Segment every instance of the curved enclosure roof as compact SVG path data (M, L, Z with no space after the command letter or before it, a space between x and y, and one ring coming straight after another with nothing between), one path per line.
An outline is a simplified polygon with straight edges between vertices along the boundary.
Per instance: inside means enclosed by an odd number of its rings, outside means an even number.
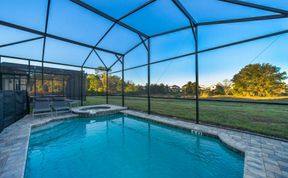
M288 3L284 1L274 0L265 1L261 0L155 0L69 0L1 0L0 23L0 55L4 57L12 57L54 64L62 64L76 67L93 68L103 67L109 68L117 63L123 55L127 56L128 66L139 65L147 63L147 41L151 38L151 62L188 54L195 54L195 32L199 46L199 53L214 49L252 40L287 33L288 29ZM133 60L133 51L138 51L138 58Z

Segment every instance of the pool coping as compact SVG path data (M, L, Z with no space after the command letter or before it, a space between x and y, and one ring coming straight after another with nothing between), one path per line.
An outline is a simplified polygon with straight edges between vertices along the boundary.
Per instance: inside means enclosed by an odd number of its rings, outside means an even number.
M158 116L137 111L125 110L121 113L137 116L143 119L183 129L188 130L195 134L202 134L219 138L222 142L230 148L245 154L244 163L244 177L247 178L257 177L261 178L267 177L271 178L276 177L288 177L288 142L281 141L231 130L198 124L196 124L189 122L175 119L164 116ZM75 118L79 116L75 114L67 114L55 117L48 116L35 119L28 115L6 128L0 133L0 178L24 178L26 159L28 149L30 133L32 128L36 127L55 121Z

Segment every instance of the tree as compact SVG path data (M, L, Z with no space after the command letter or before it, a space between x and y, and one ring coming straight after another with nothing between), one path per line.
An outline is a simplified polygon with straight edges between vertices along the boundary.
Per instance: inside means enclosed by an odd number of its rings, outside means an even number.
M120 77L116 75L111 75L111 77L110 75L108 79L109 83L109 90L110 94L117 94L121 93L121 88L122 82Z
M232 81L227 79L226 78L223 82L223 85L222 85L224 88L224 94L227 95L232 95Z
M97 92L96 79L96 75L90 74L88 74L86 78L87 80L87 91L88 93L92 93Z
M196 84L194 81L193 84L190 80L188 83L183 86L182 85L182 90L185 96L186 95L195 95L196 91L195 88L196 90L195 86L196 88Z
M225 95L225 90L224 86L220 83L218 83L217 85L216 83L215 89L211 91L211 95Z
M137 88L133 82L131 81L127 81L127 83L125 85L125 92L126 94L130 94L131 95L136 93L137 92Z
M200 88L200 96L205 97L212 96L212 94L210 88L211 87L204 87Z
M270 64L249 64L240 70L240 72L235 75L234 76L232 80L233 84L233 91L232 91L234 95L243 96L257 96L261 97L274 96L278 96L284 94L285 90L285 84L284 80L288 78L286 72L280 72L280 68L275 66L273 66Z
M146 87L141 85L138 85L136 86L137 90L137 94L141 95L145 95L147 92Z
M158 95L165 95L169 93L169 86L167 85L165 85L162 83L158 84L151 84L150 86L150 90L151 94Z
M106 90L105 84L106 82L105 74L103 72L102 74L97 71L95 71L95 74L88 74L86 78L87 80L87 93L90 94L104 93Z

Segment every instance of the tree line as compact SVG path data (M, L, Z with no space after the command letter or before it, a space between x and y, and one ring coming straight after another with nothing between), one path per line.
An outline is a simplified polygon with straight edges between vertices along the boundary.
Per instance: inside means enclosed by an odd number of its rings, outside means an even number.
M263 97L288 96L288 87L285 81L288 77L286 72L281 72L279 67L274 66L270 64L249 64L243 68L229 80L227 79L220 83L220 82L215 85L208 87L200 86L198 90L201 96L209 96L222 95L242 97ZM156 96L162 96L189 97L193 97L196 92L196 83L191 81L182 86L176 86L178 85L169 86L162 83L158 84L150 84L150 94ZM100 95L106 93L106 74L97 72L94 74L87 74L87 94L93 95L97 94ZM125 88L124 89L126 95L147 95L147 85L138 85L130 81L125 81L124 84ZM122 82L121 77L114 75L108 76L108 90L109 94L114 95L121 94L122 88Z

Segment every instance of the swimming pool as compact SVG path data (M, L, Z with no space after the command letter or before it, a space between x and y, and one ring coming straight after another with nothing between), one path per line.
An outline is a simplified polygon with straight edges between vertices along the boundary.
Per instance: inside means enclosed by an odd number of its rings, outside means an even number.
M97 119L89 118L79 118L59 122L55 122L33 129L30 138L25 174L25 178L50 178L54 177L69 178L89 178L93 177L102 178L111 178L115 177L124 178L151 178L155 177L160 178L179 177L183 178L188 177L243 177L244 157L232 151L225 146L217 139L210 137L192 134L190 132L161 125L147 122L137 117L121 114L115 114L98 117Z

